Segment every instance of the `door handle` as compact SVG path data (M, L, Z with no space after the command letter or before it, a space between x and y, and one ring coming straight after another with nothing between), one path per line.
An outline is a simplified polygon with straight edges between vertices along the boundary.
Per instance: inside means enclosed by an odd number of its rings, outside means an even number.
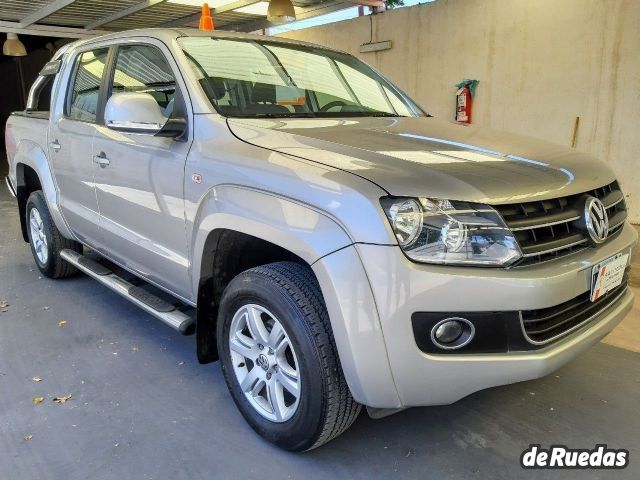
M59 144L57 139L49 143L49 145L53 151L57 152L61 149L61 145Z
M94 156L94 162L100 165L101 168L106 168L110 163L109 159L107 158L105 153L101 152L100 154Z

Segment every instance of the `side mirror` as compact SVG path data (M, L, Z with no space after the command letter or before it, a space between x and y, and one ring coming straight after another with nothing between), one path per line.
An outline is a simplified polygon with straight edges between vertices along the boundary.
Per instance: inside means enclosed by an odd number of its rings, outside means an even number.
M163 115L156 100L148 93L125 92L112 94L105 107L104 117L106 126L111 129L123 132L165 136L177 136L181 133L175 124L182 125L184 131L184 120L178 119L171 119Z

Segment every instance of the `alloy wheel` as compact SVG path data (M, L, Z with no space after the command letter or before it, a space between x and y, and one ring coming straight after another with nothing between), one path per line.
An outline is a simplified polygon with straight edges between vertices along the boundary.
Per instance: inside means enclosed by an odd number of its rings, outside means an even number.
M36 256L42 265L46 265L49 256L47 240L45 232L45 228L41 216L36 208L32 208L29 214L29 222L31 237L31 239Z
M290 339L282 324L273 314L263 307L255 304L247 304L238 309L232 320L228 339L233 367L236 378L246 398L255 410L266 419L279 423L289 420L295 413L299 404L301 379L297 357Z

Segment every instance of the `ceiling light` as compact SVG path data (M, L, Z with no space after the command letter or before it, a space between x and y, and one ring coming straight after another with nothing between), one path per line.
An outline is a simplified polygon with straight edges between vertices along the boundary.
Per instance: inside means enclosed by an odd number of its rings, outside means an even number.
M261 1L254 4L239 8L235 9L234 11L239 13L243 13L256 15L263 16L267 16L270 3L265 1ZM294 12L298 12L298 8L294 7Z
M296 14L291 0L271 0L268 7L267 20L272 23L277 24L292 22L296 20Z
M19 39L17 34L13 33L7 33L7 39L4 43L3 48L3 54L7 56L17 57L26 56L27 54L26 49L24 45Z

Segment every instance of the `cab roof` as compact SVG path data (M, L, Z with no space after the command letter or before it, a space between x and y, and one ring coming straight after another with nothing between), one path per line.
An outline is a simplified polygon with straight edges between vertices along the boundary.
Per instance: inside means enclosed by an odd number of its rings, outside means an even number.
M156 38L168 44L174 40L181 37L202 37L225 38L253 40L265 40L277 42L285 44L290 44L311 47L320 47L327 50L335 50L333 49L306 42L279 37L252 34L218 30L210 31L203 31L193 28L150 28L146 29L138 29L116 32L104 35L83 39L72 43L68 48L76 48L94 43L101 42L105 40L112 40L125 39L135 37L145 37Z

